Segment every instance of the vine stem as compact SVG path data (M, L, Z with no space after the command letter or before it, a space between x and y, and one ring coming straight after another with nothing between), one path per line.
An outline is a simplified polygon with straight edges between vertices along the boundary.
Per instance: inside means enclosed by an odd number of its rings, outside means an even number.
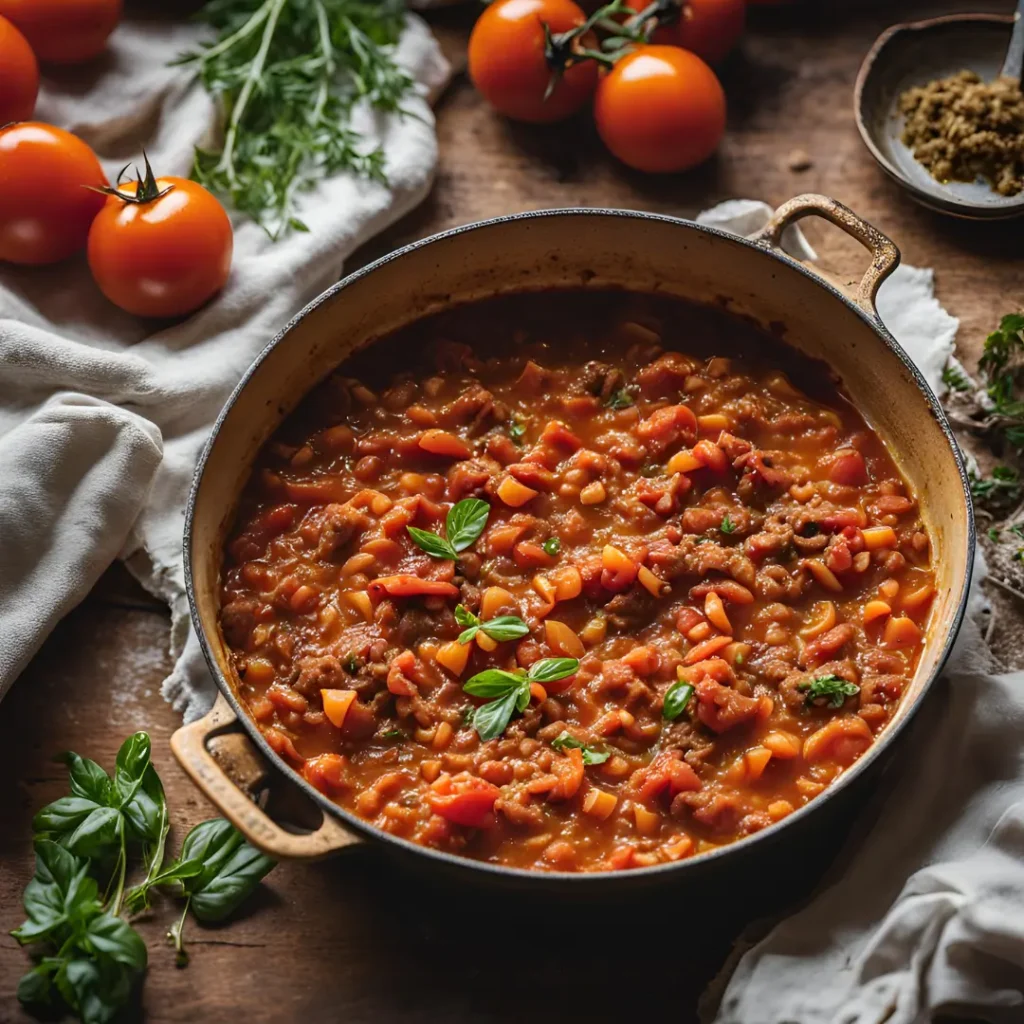
M252 15L246 23L230 36L201 54L201 59L204 63L226 51L253 32L265 20L274 0L267 0L264 4Z
M126 850L126 842L123 828L122 827L120 849L118 860L117 875L117 883L109 910L115 917L119 914L124 893L127 863Z
M244 114L251 94L262 74L278 20L287 0L270 0L270 6L267 15L260 46L250 65L246 79L233 110L222 153L217 169L226 173L231 184L235 185L237 181L233 163L233 152L238 130L238 126Z

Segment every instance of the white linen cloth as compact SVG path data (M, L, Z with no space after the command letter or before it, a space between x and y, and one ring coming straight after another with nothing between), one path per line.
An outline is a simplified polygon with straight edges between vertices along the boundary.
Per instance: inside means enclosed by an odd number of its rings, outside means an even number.
M273 243L257 225L236 217L232 275L220 296L183 322L160 328L115 309L96 289L82 255L48 269L0 265L0 672L0 699L61 616L82 599L118 552L147 589L170 603L173 620L172 653L181 656L189 629L182 570L182 513L195 461L221 405L248 365L295 312L340 276L345 260L358 246L406 213L427 194L438 157L429 100L447 82L448 66L424 22L410 14L396 57L417 81L417 93L404 102L410 116L381 116L360 108L355 119L368 144L380 143L386 155L387 186L346 175L334 176L302 199L300 215L311 229ZM212 141L218 121L215 106L188 70L168 63L195 45L204 30L194 25L125 21L112 36L107 57L97 65L45 79L35 117L74 131L93 146L111 180L126 160L140 161L144 146L158 174L189 175L195 144ZM213 691L192 645L165 685L165 695L190 718L201 712Z
M1001 1024L1024 1022L1024 673L990 675L991 661L975 621L986 605L978 584L987 572L979 550L969 614L948 667L918 713L884 779L884 786L852 829L850 844L808 905L780 923L739 958L719 1002L716 984L702 1007L702 1020L713 1024L926 1024L938 1014L961 1014ZM934 299L932 270L899 266L877 297L880 316L938 393L941 371L951 353L958 324ZM764 225L771 211L765 204L737 199L700 214L698 221L749 235ZM797 231L783 239L792 255L811 260L815 256Z

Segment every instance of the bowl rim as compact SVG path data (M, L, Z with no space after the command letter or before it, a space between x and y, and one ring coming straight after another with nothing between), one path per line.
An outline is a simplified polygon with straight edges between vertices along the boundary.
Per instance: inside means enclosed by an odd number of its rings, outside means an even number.
M1015 197L1005 197L1011 201L998 204L977 204L951 196L947 198L923 188L905 175L882 151L868 125L864 105L864 94L867 83L876 69L879 57L896 36L907 33L927 31L959 23L975 23L1009 27L1014 24L1015 16L995 13L966 13L947 15L901 23L889 27L878 36L861 63L855 81L853 98L854 118L862 141L875 161L888 176L910 194L913 199L931 210L963 219L981 221L1008 220L1024 215L1024 192Z
M219 692L226 699L248 735L273 768L357 836L393 846L398 852L422 856L443 866L470 870L481 878L520 881L538 887L570 884L578 888L590 885L649 881L665 874L709 868L723 857L740 855L777 838L784 829L808 818L861 777L892 745L913 718L944 668L964 619L975 559L976 527L965 462L943 409L921 373L878 316L866 311L841 290L780 249L695 221L658 213L612 208L565 207L509 214L452 227L391 251L339 280L296 313L257 356L236 385L214 423L197 462L185 512L183 562L186 591L193 626L208 667ZM266 358L309 314L373 272L408 255L453 238L524 221L582 216L655 222L702 233L754 250L791 268L842 302L869 327L904 365L940 427L959 475L964 501L968 549L960 592L942 648L931 672L903 716L889 725L881 738L819 796L767 828L691 858L621 872L605 871L582 872L546 871L500 865L434 849L385 832L330 800L274 752L220 669L201 621L192 569L194 520L205 470L227 416Z

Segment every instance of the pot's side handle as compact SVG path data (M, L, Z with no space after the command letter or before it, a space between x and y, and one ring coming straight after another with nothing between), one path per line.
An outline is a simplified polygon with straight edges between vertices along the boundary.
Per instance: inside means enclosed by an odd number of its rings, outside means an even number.
M766 226L753 240L771 249L781 249L781 235L787 227L805 217L815 215L822 217L839 227L869 250L872 260L857 289L856 298L858 305L873 317L878 318L875 300L880 285L897 267L901 258L899 249L889 238L837 200L818 194L803 194L788 201L778 208Z
M171 748L176 758L201 791L244 836L253 845L275 859L318 859L334 853L361 840L325 814L321 824L315 831L300 834L288 831L271 819L232 779L214 757L207 746L211 739L237 726L237 717L222 695L218 695L216 703L206 716L177 730L171 738Z

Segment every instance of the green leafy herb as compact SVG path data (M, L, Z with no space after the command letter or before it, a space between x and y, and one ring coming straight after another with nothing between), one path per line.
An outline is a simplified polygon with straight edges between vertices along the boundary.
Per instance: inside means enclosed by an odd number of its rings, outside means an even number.
M828 675L813 679L809 682L798 684L797 689L805 694L805 703L810 704L820 702L831 708L840 708L847 698L857 695L860 690L859 686L835 675Z
M432 532L412 527L406 528L415 543L428 554L435 558L457 560L458 554L473 544L479 537L486 526L490 511L488 502L475 498L467 498L453 505L446 518L446 538Z
M382 735L382 739L398 739L406 737L404 731L396 728L385 731Z
M737 527L728 514L725 514L721 522L720 527L720 531L728 535L733 533Z
M621 410L632 406L636 403L633 395L628 387L622 387L611 393L604 403L608 408L615 410Z
M352 109L359 101L379 112L397 112L412 86L412 79L394 62L393 53L404 23L404 4L397 0L212 0L202 8L201 17L214 28L217 36L197 52L185 55L179 62L194 67L207 91L221 102L226 116L224 139L219 151L197 150L193 176L205 186L229 198L234 206L262 225L273 239L289 228L302 231L309 229L296 215L297 198L327 176L346 171L380 181L385 180L384 154L380 148L367 148L352 125Z
M520 638L529 634L529 628L523 620L516 616L509 615L496 617L484 622L460 603L455 610L455 618L457 623L465 628L458 638L459 644L467 644L481 631L492 639L501 642Z
M557 537L550 537L542 546L545 553L553 557L559 555L561 548L561 540Z
M1015 505L1022 497L1022 483L1018 471L1010 467L1001 465L993 468L991 475L984 479L973 472L969 474L970 489L973 497L978 500L994 506L1006 506Z
M1021 381L1024 376L1024 314L1010 314L1003 317L997 330L987 337L979 367L986 380L986 392L991 402L989 417L990 425L1000 430L1007 443L1018 451L1024 450L1024 403L1019 394Z
M508 422L506 429L509 437L519 446L521 446L526 432L526 423L517 417L512 417Z
M150 737L141 731L128 738L118 752L113 779L98 763L69 752L60 758L68 767L71 793L42 809L35 817L36 872L23 894L27 920L11 934L21 943L36 946L42 956L21 980L16 994L22 1003L52 1007L61 1001L87 1024L108 1024L127 1002L147 960L145 944L121 914L145 909L152 887L173 885L200 919L216 920L231 912L273 864L250 846L230 824L220 819L198 825L186 840L179 860L164 868L165 845L170 825L163 787L150 759ZM140 851L145 878L125 894L129 855ZM183 958L179 943L185 915L170 931ZM207 841L199 844L194 836L205 836Z
M349 652L343 663L343 667L348 674L353 676L357 674L361 666L361 662L354 652Z
M470 678L463 686L464 691L474 696L492 699L488 702L473 710L471 723L482 740L490 740L502 734L516 711L523 712L529 704L531 682L554 682L568 677L578 671L579 661L573 658L548 658L537 661L525 672L518 670L512 672L499 669L488 669Z
M563 730L555 739L551 741L551 745L555 750L563 751L568 748L579 748L582 752L582 758L585 765L596 765L601 764L608 760L611 755L609 751L599 751L583 743L574 737L567 731Z
M664 718L668 720L675 720L686 710L695 689L692 684L682 681L678 681L669 688L664 697L662 713Z
M949 390L959 392L967 392L971 390L971 383L964 372L960 367L950 364L942 370L941 380L946 385Z

